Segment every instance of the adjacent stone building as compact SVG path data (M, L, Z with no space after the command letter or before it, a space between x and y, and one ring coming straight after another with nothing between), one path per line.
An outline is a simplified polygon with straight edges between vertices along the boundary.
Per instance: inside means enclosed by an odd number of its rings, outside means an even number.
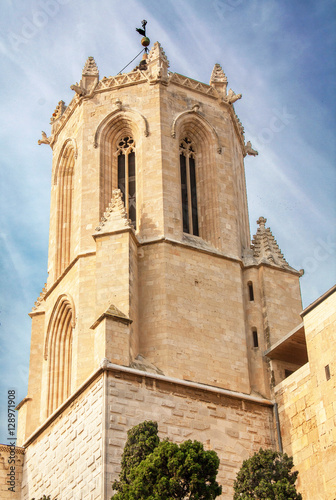
M19 405L19 443L24 453L19 499L28 500L50 494L53 499L110 499L113 481L120 471L120 459L128 429L146 419L158 420L160 435L177 442L189 439L200 439L207 449L215 449L221 461L218 479L223 487L223 499L232 498L233 481L242 462L261 447L277 448L282 443L276 429L274 385L284 377L284 369L294 371L301 365L296 358L281 364L272 356L273 348L300 323L301 302L298 271L288 265L263 217L258 220L258 229L251 243L244 172L244 156L257 154L249 142L245 144L244 131L232 104L242 96L227 88L227 78L219 64L215 65L208 85L168 70L170 64L160 44L156 43L134 71L101 80L93 57L87 59L80 82L72 86L75 96L67 107L61 100L52 116L50 137L43 133L39 143L50 145L53 155L48 276L47 282L30 315L33 320L28 395ZM276 387L285 442L286 381Z
M284 451L293 456L295 466L299 470L298 483L298 489L303 493L303 499L312 500L336 499L336 383L335 370L336 334L336 285L301 313L303 323L269 351L269 355L273 358L272 363L282 364L290 356L296 355L297 360L301 359L301 354L306 347L307 357L307 362L275 387L275 399L279 407L282 440ZM303 335L299 332L303 329Z

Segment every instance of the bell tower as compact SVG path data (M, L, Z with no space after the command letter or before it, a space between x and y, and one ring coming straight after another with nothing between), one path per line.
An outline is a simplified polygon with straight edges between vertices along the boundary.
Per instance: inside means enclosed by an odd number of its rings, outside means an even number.
M243 157L258 154L245 140L243 127L234 109L234 103L243 97L229 89L226 75L219 64L214 65L209 85L169 71L169 60L157 41L138 67L129 72L101 79L93 56L86 61L80 82L70 86L75 93L68 107L61 100L51 118L51 136L44 134L39 142L52 148L51 199L48 280L30 315L33 319L28 394L20 408L20 442L28 449L23 483L29 494L65 494L50 471L50 492L43 491L38 483L29 487L36 447L49 432L57 444L56 422L73 422L65 433L67 446L86 446L82 441L81 420L95 433L99 425L99 456L89 443L87 451L100 471L96 482L97 498L109 498L112 478L116 476L124 438L132 423L151 418L150 409L167 435L202 439L222 455L229 466L228 452L236 466L241 457L262 445L275 446L271 406L271 369L262 352L297 325L301 308L299 273L288 265L263 217L259 219L259 229L251 243ZM262 437L238 443L239 433L245 431L252 416ZM230 429L220 419L230 406L234 416ZM227 448L220 449L221 427L228 434ZM198 415L197 420L183 420L189 407ZM81 410L86 405L95 408L96 420ZM232 471L229 467L222 478L232 483ZM134 407L121 400L127 394ZM185 402L180 407L171 394ZM73 466L64 458L64 468Z

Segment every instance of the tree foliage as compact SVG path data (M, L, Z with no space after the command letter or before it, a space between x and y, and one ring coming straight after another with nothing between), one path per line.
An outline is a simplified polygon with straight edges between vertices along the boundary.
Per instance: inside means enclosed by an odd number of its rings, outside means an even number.
M130 473L135 468L157 447L160 441L158 434L158 426L156 422L146 421L135 426L128 431L127 438L122 457L121 466L121 471L119 479L119 482L115 482L116 486L120 483L123 484L129 484L131 480ZM120 488L113 486L115 490Z
M297 478L298 472L291 472L293 465L293 459L286 454L269 450L260 449L258 453L256 453L250 458L244 461L234 484L234 500L250 500L257 499L280 500L302 500L301 494L296 492L295 482Z
M166 440L161 442L157 435L157 424L153 422L145 422L129 431L122 459L122 470L118 481L113 482L113 488L119 492L113 496L113 500L166 500L175 499L206 500L214 499L221 494L221 488L216 481L219 462L217 454L213 451L205 451L202 444L197 441L193 442L189 440L179 445L170 442ZM138 459L133 459L130 454L131 449L136 451ZM141 434L142 429L147 437L143 440ZM153 432L156 428L157 441L154 438ZM154 450L149 449L156 443ZM148 447L148 437L150 437L150 444Z

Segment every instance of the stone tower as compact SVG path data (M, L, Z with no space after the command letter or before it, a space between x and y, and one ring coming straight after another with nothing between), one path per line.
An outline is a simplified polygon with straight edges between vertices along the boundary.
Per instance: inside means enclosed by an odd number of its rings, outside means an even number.
M244 170L244 156L257 153L244 139L244 130L232 104L242 97L229 89L222 67L216 63L208 85L169 71L168 59L157 41L142 64L131 72L101 79L93 56L87 59L80 82L71 87L76 94L68 106L60 101L51 119L51 136L44 135L39 142L51 145L53 157L51 196L48 280L30 315L33 320L28 395L19 406L19 442L25 449L21 499L50 495L54 498L111 498L111 483L119 471L120 459L128 428L146 419L158 420L161 435L178 442L189 438L201 440L208 449L215 449L222 460L218 480L223 486L223 498L232 498L232 483L243 459L261 447L276 447L272 397L272 370L262 353L298 325L301 308L299 273L288 265L263 217L258 220L259 227L251 244Z

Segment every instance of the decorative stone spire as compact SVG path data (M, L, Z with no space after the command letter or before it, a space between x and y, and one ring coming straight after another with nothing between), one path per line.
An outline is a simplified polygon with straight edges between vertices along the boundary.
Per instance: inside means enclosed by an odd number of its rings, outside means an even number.
M258 264L261 263L266 263L277 266L283 268L290 268L281 251L270 229L265 227L267 219L263 217L260 217L257 222L259 225L257 232L253 239L251 247L253 251L253 255L256 260Z
M88 57L82 72L82 78L79 84L77 83L69 87L76 92L78 96L84 96L93 92L97 85L99 81L99 73L98 68L95 61L93 57Z
M47 284L46 282L39 296L35 302L33 307L32 309L32 313L36 312L40 307L42 303L47 292Z
M127 214L122 198L122 194L120 189L115 189L112 194L112 199L104 214L98 227L96 227L96 231L101 234L112 232L127 228L133 228L131 221L127 218Z
M215 88L222 96L226 96L228 80L220 64L216 63L212 71L210 80L209 84Z
M59 101L52 116L50 120L51 125L52 124L62 116L66 108L65 102L62 100L60 101Z
M82 72L82 76L99 76L99 73L98 68L95 61L93 57L88 57Z
M147 61L147 69L149 76L150 82L154 84L159 82L163 83L167 83L168 79L168 72L169 62L166 55L159 42L155 42L149 53Z

